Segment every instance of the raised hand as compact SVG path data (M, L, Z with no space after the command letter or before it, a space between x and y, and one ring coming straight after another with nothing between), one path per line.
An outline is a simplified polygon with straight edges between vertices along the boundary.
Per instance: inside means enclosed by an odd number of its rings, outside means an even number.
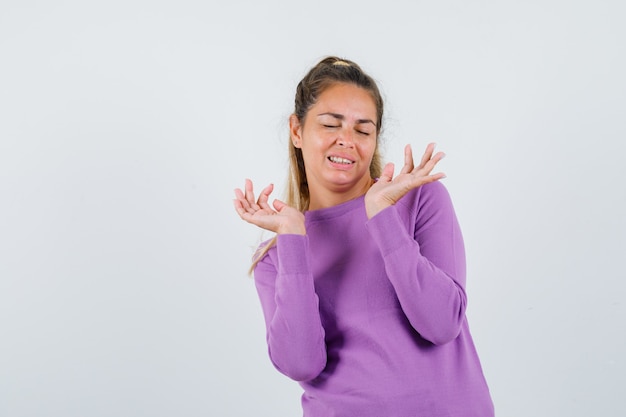
M371 186L365 196L365 207L368 218L370 218L385 208L394 204L407 193L411 190L419 187L424 184L436 181L446 177L443 173L430 174L434 167L445 155L443 152L434 153L435 144L431 143L427 147L418 167L414 166L412 151L410 145L406 145L404 152L404 165L400 173L394 178L394 166L391 162L384 166L381 176L377 182Z
M252 182L246 178L244 191L235 188L235 193L234 206L237 212L242 219L261 228L280 234L306 234L304 222L304 215L299 211L283 202L275 199L271 207L268 202L269 196L273 190L273 183L262 190L257 201L255 201Z

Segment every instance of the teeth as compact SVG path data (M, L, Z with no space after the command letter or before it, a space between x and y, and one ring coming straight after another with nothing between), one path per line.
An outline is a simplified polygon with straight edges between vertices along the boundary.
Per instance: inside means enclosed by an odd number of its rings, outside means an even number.
M331 156L330 155L329 160L335 163L347 164L351 164L352 162L353 161L339 157Z

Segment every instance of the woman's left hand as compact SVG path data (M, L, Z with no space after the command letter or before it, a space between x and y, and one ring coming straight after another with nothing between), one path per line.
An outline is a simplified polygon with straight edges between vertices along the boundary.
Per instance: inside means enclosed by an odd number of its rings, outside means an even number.
M384 209L394 204L401 198L411 190L446 177L443 173L430 174L434 167L445 155L442 151L434 154L435 143L432 143L428 145L419 165L415 168L413 160L412 151L410 145L406 145L404 152L404 165L400 173L394 178L394 167L393 163L388 163L383 169L381 176L376 183L374 183L365 195L365 207L368 218L371 218Z

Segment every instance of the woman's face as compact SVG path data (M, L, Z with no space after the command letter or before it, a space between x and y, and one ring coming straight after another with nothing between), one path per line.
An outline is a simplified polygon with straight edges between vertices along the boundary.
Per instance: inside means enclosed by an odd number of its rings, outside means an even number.
M320 95L316 103L309 110L302 125L294 115L289 119L293 144L302 151L312 204L316 193L348 193L347 199L356 197L364 193L371 184L369 169L377 144L377 113L375 103L368 91L352 84L338 83L330 86Z

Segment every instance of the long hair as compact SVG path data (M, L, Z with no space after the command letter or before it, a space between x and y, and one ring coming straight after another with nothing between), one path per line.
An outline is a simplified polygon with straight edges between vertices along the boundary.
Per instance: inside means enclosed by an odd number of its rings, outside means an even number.
M355 63L346 59L330 56L322 60L309 71L299 83L296 89L294 114L303 126L309 110L317 101L321 94L331 86L340 83L352 84L366 90L371 96L374 101L377 113L376 129L377 139L376 147L370 167L370 174L373 179L380 176L382 169L382 159L379 149L379 136L382 128L383 110L383 100L376 82ZM287 181L286 200L287 204L303 212L309 208L310 197L303 156L301 148L296 148L290 139L288 143L289 161L289 173ZM270 248L275 245L276 236L264 245L255 253L250 271L252 272L257 263L262 259Z

